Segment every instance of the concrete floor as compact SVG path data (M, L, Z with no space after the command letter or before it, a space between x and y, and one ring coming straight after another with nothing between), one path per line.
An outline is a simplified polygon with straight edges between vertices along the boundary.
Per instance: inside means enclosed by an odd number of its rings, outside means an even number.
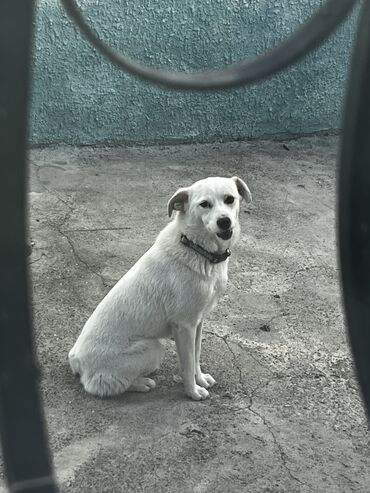
M370 462L365 418L353 372L341 308L335 246L334 187L337 138L315 137L286 142L260 141L242 143L143 148L70 148L40 149L31 151L31 235L34 249L30 258L33 280L34 311L38 352L43 374L41 383L53 455L62 492L213 492L283 493L298 492L369 492ZM218 380L209 400L195 403L184 396L181 385L175 382L176 362L174 346L169 342L164 362L156 376L157 388L148 394L127 394L119 398L102 400L87 395L68 369L67 354L89 315L108 290L148 247L166 222L166 201L177 188L209 175L231 176L235 173L245 179L253 192L254 203L241 209L242 239L230 258L229 290L206 322L203 346L203 367Z

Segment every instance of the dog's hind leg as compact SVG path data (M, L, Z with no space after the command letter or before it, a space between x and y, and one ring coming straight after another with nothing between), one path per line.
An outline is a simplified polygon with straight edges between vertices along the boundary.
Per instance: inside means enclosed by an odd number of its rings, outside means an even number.
M133 391L146 392L155 387L155 382L151 379L143 377L153 372L159 368L163 352L163 346L157 339L145 339L134 343L121 354L106 359L106 364L92 374L87 373L82 376L81 382L87 392L101 397L121 394L128 390Z
M83 384L85 391L89 393L100 397L104 397L116 395L120 394L126 391L129 385L129 380L112 372L112 371L102 369L92 374L84 373L81 378L81 383Z

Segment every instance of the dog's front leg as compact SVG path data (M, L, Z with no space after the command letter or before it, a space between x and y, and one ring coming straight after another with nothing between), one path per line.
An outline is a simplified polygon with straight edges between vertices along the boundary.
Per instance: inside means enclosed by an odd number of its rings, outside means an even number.
M192 326L179 325L173 328L173 333L175 340L180 363L180 367L182 372L182 378L184 385L186 394L194 400L201 400L207 398L209 395L206 389L201 386L197 385L195 378L196 369L195 366L195 347L196 329Z
M201 342L202 336L202 322L200 322L197 327L196 331L195 342L195 367L196 383L202 387L207 388L212 387L215 383L215 381L211 375L202 373L200 365Z

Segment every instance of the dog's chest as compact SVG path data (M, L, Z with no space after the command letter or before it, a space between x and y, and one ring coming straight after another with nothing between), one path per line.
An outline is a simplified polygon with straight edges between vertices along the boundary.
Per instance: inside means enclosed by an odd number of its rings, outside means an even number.
M227 271L226 267L221 269L214 269L209 278L205 284L205 296L206 294L205 305L211 309L217 301L220 295L226 290L227 280Z

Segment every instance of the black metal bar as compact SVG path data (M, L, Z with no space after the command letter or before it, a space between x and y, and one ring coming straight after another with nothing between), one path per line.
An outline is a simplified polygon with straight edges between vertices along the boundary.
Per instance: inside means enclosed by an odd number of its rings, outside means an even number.
M32 28L33 0L1 0L0 8L0 238L2 253L0 260L1 281L0 286L0 426L5 468L10 491L15 492L53 493L57 491L51 465L37 381L38 374L34 356L29 299L29 285L26 261L26 161L27 109L30 63L30 44ZM370 115L370 0L363 7L359 34L352 66L352 73L346 111L339 182L339 234L344 298L352 346L365 402L370 413ZM230 69L223 82L203 79L198 86L191 81L192 73L188 77L188 82L172 81L167 85L198 88L225 87L258 79L262 75L245 75L246 65L238 64L239 80L232 79ZM149 80L158 81L157 72L147 76ZM342 8L354 3L341 1ZM317 30L315 44L320 41ZM265 72L272 68L265 65ZM282 61L277 60L283 69Z
M29 284L26 260L26 157L27 119L32 27L34 2L30 0L0 0L0 243L1 247L0 266L1 279L0 286L0 417L1 437L6 476L10 491L19 492L51 493L57 491L54 483L37 381L38 374L34 356L29 298Z
M230 65L220 69L190 73L169 71L157 69L141 64L120 53L103 42L88 24L78 7L75 0L61 0L68 14L83 34L93 46L112 62L121 68L143 79L175 89L190 89L205 90L226 88L249 84L270 76L297 61L321 43L344 19L349 13L357 0L327 0L310 19L284 41L264 54L254 58Z
M370 0L364 3L361 15L359 29L354 49L344 120L339 180L338 208L340 253L343 293L349 334L363 397L370 418Z

